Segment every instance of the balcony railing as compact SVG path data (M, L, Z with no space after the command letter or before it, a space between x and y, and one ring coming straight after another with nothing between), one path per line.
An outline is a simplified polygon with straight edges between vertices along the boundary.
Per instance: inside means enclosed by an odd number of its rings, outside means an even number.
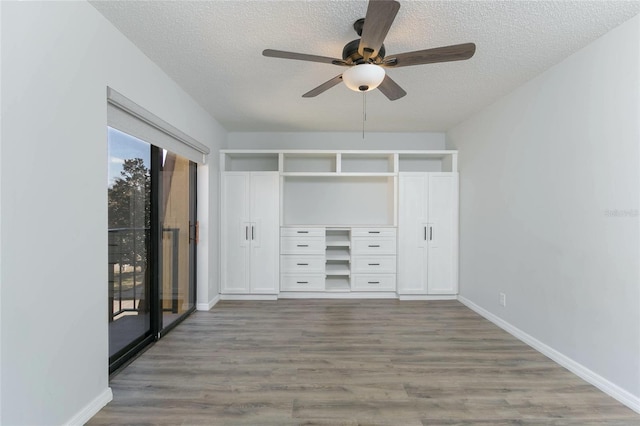
M129 312L134 313L149 310L144 301L145 296L148 292L147 283L149 279L147 268L149 240L150 233L148 228L110 228L108 232L108 242L109 262L108 266L109 276L109 318L111 322L121 315Z
M150 278L150 272L148 268L148 257L150 232L149 228L110 228L108 232L108 253L109 257L108 268L109 292L109 321L113 321L123 315L148 312L148 285ZM163 228L163 235L171 239L171 281L172 295L166 295L171 297L172 303L170 308L163 310L178 313L179 273L179 240L180 228Z

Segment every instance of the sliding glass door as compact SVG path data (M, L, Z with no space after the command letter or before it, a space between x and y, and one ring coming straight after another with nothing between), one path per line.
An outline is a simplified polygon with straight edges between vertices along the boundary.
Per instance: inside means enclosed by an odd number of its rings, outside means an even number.
M195 247L198 231L196 219L195 193L196 165L187 159L163 149L160 171L161 203L161 212L160 219L162 226L162 238L160 248L161 277L160 296L160 302L162 314L160 320L162 331L170 327L175 321L195 309Z
M109 169L108 178L108 281L109 355L110 371L115 370L145 346L160 337L169 329L195 309L195 265L197 234L196 209L196 164L187 159L113 128L108 128Z

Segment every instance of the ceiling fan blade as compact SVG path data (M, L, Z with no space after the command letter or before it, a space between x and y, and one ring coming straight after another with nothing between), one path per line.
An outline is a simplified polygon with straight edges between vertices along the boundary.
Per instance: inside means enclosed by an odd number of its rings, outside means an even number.
M314 97L322 93L336 85L342 82L342 73L308 92L301 96L307 98Z
M383 62L384 66L397 68L398 67L453 61L464 60L471 58L475 54L476 47L474 43L466 43L464 44L454 45L403 53L396 55L387 55Z
M363 56L366 61L377 56L380 49L400 7L399 2L392 0L370 0L368 6L364 22L360 43L358 49L359 54Z
M270 49L266 49L262 52L264 57L270 57L286 59L290 59L315 62L325 63L337 65L342 65L347 66L348 64L344 61L340 59L332 58L323 56L304 54Z
M403 97L407 94L398 84L387 75L386 75L384 79L378 88L389 100L393 101Z

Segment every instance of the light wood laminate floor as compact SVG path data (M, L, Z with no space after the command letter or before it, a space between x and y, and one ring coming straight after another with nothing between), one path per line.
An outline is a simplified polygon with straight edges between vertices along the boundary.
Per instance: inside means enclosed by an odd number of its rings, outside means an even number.
M222 301L209 312L196 312L112 380L114 400L90 421L90 425L119 424L207 425L407 425L640 425L640 416L468 309L457 301L401 302L394 300L280 300L276 301Z

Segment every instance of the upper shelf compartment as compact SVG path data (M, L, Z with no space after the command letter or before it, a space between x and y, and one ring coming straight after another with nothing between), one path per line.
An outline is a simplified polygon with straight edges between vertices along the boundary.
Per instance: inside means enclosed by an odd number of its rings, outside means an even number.
M277 152L255 152L251 151L241 152L229 152L221 151L221 165L220 170L225 171L236 171L240 172L253 171L279 171L279 156Z
M457 151L413 151L411 152L399 152L398 157L398 172L457 172Z
M395 172L394 159L395 155L390 153L345 153L339 154L340 164L340 172L347 174L357 173L360 174L392 174Z
M322 176L326 177L339 176L397 176L397 172L457 172L457 151L441 150L391 151L377 151L353 150L349 151L309 150L221 150L221 171L278 171L283 176Z
M301 174L299 173L310 174L317 174L336 173L337 171L338 157L336 153L284 153L282 157L283 165L282 172L286 174L290 173Z

